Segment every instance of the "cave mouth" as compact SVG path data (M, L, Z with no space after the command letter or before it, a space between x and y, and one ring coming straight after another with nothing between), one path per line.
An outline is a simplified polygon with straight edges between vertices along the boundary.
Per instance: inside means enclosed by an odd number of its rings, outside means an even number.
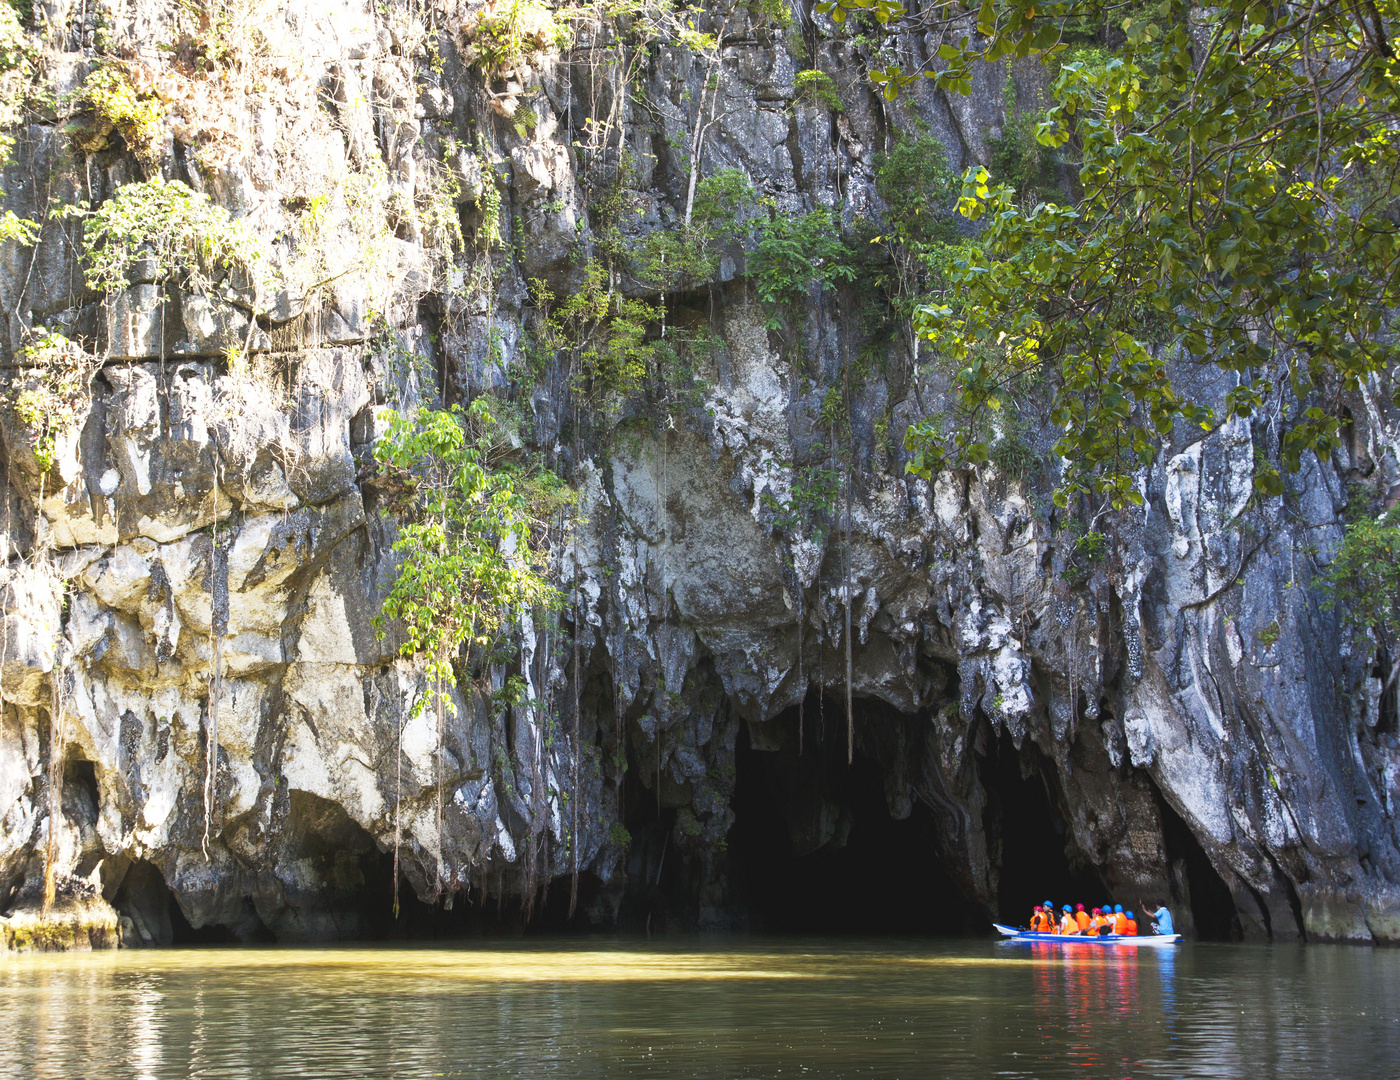
M1112 895L1096 867L1077 849L1060 809L1061 799L1053 778L1053 767L1029 739L1019 749L1005 733L990 741L987 753L978 761L987 798L983 821L991 861L999 867L997 902L998 921L1011 926L1027 926L1034 906L1049 898L1056 906L1084 904L1086 909L1099 906Z
M1177 894L1172 899L1178 902L1185 901L1190 915L1190 924L1199 940L1214 941L1238 941L1243 939L1243 929L1231 891L1186 823L1154 785L1162 824L1165 853L1171 867Z
M897 762L887 760L891 746L905 747L922 722L879 702L858 699L854 704L856 754L848 766L844 704L813 695L805 702L803 747L798 751L796 707L755 728L746 724L737 739L735 764L734 823L727 839L732 875L730 895L744 926L765 933L807 935L959 935L986 931L984 914L968 901L940 860L936 820L928 807L898 791L891 781ZM904 814L891 814L887 788Z

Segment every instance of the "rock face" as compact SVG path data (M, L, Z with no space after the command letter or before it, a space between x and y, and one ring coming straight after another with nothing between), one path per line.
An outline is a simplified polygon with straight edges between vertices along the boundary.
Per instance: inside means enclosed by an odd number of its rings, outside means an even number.
M1315 585L1339 540L1353 482L1387 493L1400 482L1399 424L1377 386L1351 400L1351 438L1330 463L1310 462L1277 498L1254 493L1255 458L1279 435L1261 422L1174 435L1139 478L1143 508L1092 522L1104 550L1086 561L1069 516L1049 504L1055 468L943 471L929 483L905 475L898 434L945 401L939 368L896 335L845 396L849 423L833 436L822 401L863 347L860 295L814 289L787 342L746 280L743 245L725 251L716 281L665 299L668 321L711 326L715 344L686 393L663 381L623 404L615 423L578 421L566 357L530 357L531 278L566 297L602 238L604 181L625 195L631 237L666 228L683 212L694 118L710 79L704 58L662 43L629 76L594 59L611 41L601 22L579 21L571 49L551 48L505 74L474 67L463 37L482 9L441 5L426 29L403 6L288 1L246 46L257 79L187 78L151 170L206 193L262 237L291 282L257 314L237 280L199 291L152 279L105 298L82 288L79 225L50 217L35 248L6 247L0 269L11 370L32 326L63 330L98 359L82 421L43 471L16 410L3 410L6 532L0 747L0 936L10 943L115 943L155 944L210 927L240 939L323 940L385 932L396 846L406 904L534 897L583 874L583 917L604 924L658 910L680 924L722 926L745 921L745 865L729 845L737 785L761 776L794 854L851 844L851 809L817 763L845 768L849 693L853 755L877 771L890 820L925 819L930 841L902 858L938 864L959 899L993 918L1039 899L1011 885L1019 810L1011 781L1033 788L1054 826L1043 872L1078 874L1125 900L1160 895L1190 918L1253 937L1400 941L1400 744L1370 643L1346 639ZM558 620L521 618L519 664L528 700L510 709L457 695L439 747L425 676L374 623L395 570L394 525L370 467L385 408L489 392L521 404L528 441L578 488L578 528L555 562L567 603ZM741 168L780 214L833 206L847 228L880 215L874 157L902 131L931 131L956 170L986 160L1005 123L1006 79L1027 108L1038 94L1038 70L984 69L972 97L950 102L922 87L890 106L864 83L861 52L805 11L789 33L740 8L726 25L700 171ZM180 4L141 0L133 5L46 5L45 77L80 83L98 38L154 80L182 31ZM5 183L11 210L40 218L46 199L78 203L142 176L121 142L87 156L43 117L21 129ZM66 935L32 930L52 829ZM844 110L798 96L801 65L828 72ZM805 516L788 513L829 469L837 494ZM48 773L57 760L62 814L51 820ZM194 107L217 91L222 127ZM1220 401L1228 386L1198 384L1198 397ZM1042 458L1054 436L1027 436Z

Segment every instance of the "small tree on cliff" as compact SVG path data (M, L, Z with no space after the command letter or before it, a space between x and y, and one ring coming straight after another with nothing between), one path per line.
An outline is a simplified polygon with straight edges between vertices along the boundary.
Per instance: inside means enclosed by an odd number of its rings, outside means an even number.
M389 428L376 448L376 461L397 474L412 494L410 508L392 548L399 558L396 576L375 627L383 634L391 620L402 633L401 655L423 659L436 713L437 776L438 889L442 889L442 757L446 713L455 710L450 694L474 662L507 637L522 608L558 605L558 594L544 576L544 552L547 506L563 490L551 472L531 473L505 459L510 451L486 398L478 398L466 409L420 409L412 415L388 414ZM395 804L395 914L398 909L398 864L401 817ZM413 705L414 717L428 709L431 698L424 694ZM399 799L401 803L402 722L399 726Z
M1377 518L1364 517L1346 526L1343 540L1326 574L1325 583L1330 595L1324 603L1324 609L1338 611L1344 626L1355 632L1370 633L1391 664L1381 691L1382 697L1394 686L1400 673L1400 507L1389 511Z

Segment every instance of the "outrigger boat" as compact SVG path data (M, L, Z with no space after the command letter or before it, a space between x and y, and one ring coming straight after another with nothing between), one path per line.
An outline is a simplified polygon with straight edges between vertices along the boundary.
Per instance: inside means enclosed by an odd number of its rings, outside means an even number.
M1162 947L1178 944L1181 940L1180 934L1123 936L1113 934L1100 936L1078 935L1063 935L1031 931L993 923L996 930L1006 938L1018 941L1066 944L1087 944L1144 947Z

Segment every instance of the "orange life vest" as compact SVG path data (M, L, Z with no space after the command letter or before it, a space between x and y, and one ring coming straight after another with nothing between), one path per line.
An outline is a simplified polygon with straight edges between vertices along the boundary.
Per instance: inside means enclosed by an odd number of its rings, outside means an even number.
M1062 919L1060 933L1066 935L1074 935L1079 933L1079 927L1077 922L1071 913L1065 913Z
M1039 910L1035 910L1030 921L1030 928L1032 932L1040 932L1044 923L1043 913Z
M1075 918L1078 925L1079 932L1082 933L1089 929L1092 921L1091 916L1086 912L1080 910L1075 913Z
M1126 917L1123 913L1115 913L1114 917L1113 932L1118 935L1125 936L1128 934L1128 921Z
M1125 920L1126 926L1126 934L1130 936L1136 936L1138 932L1136 920Z
M1093 918L1092 922L1093 930L1096 935L1100 934L1107 928L1111 930L1112 920L1103 914L1101 914Z

